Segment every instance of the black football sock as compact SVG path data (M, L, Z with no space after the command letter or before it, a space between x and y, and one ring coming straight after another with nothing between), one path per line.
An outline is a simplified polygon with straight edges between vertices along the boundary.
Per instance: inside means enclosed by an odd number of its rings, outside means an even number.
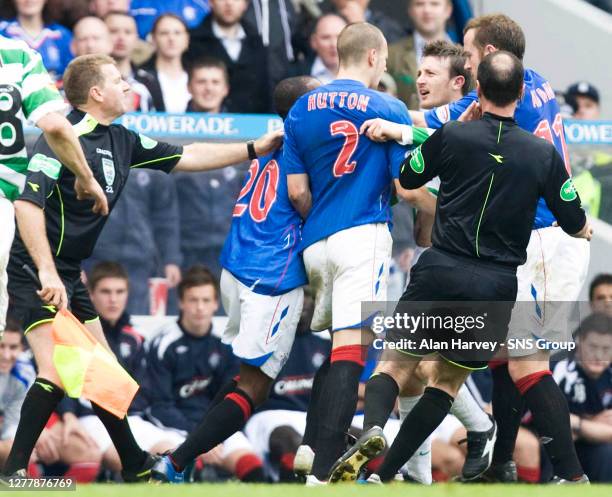
M64 396L64 392L60 387L45 379L37 378L28 391L21 408L18 426L11 449L3 470L4 474L10 475L21 469L26 469L32 452L37 441L49 418Z
M118 453L122 466L123 471L130 472L138 471L142 468L147 456L146 452L141 449L134 437L128 422L127 417L119 418L100 406L92 402L92 409L105 427Z
M444 419L449 412L454 399L444 391L433 387L426 387L421 398L405 419L395 440L389 449L378 471L381 481L389 481L393 479L398 471L426 439Z
M226 396L235 390L238 384L238 376L236 376L223 385L213 398L210 404L207 408L208 412L222 401L223 401Z
M515 444L521 421L525 409L525 400L516 387L510 376L508 369L508 365L506 364L492 368L493 387L492 394L492 403L493 413L497 426L497 438L495 443L493 459L493 464L502 464L512 460Z
M390 376L384 373L378 373L371 377L366 384L365 395L364 420L363 430L366 431L375 426L384 427L388 419L394 408L397 397L399 392L399 388L395 380Z
M352 361L340 360L331 363L321 393L319 404L319 416L316 443L313 449L315 453L312 472L319 480L326 480L332 465L345 450L345 435L348 430L356 408L358 397L358 388L360 376L363 370L363 365Z
M319 368L314 378L306 419L306 428L302 440L302 444L314 448L316 441L316 439L320 414L320 402L321 394L330 366L330 357L328 357Z
M233 392L226 395L224 399L208 412L203 420L181 445L171 454L171 459L177 470L182 470L193 460L198 456L209 451L238 431L242 429L253 411L253 403L247 393L236 387Z
M584 473L576 453L571 431L569 410L566 399L550 373L545 374L537 373L521 379L516 382L524 397L527 405L533 416L533 421L545 449L553 464L555 475L567 480L574 480L580 478Z

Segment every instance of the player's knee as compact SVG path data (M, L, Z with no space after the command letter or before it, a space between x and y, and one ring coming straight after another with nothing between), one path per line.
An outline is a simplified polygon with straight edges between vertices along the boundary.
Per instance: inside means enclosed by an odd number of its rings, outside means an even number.
M508 371L512 379L515 383L522 378L543 371L547 371L549 368L549 363L548 358L542 360L534 357L533 360L531 358L524 360L510 360L508 363Z
M453 365L444 361L439 361L432 369L429 379L428 386L440 389L444 391L453 397L455 397L463 384L470 371L464 369Z

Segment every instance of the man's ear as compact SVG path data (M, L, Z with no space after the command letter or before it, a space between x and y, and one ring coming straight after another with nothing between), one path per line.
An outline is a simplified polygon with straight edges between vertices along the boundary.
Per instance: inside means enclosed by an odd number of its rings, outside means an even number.
M462 89L465 84L465 77L461 75L460 75L453 78L452 85L453 89Z
M482 96L481 87L479 82L477 79L476 83L476 87L477 95L480 102Z
M368 53L368 62L371 67L375 67L379 56L378 51L375 49L370 49Z
M498 51L498 49L494 46L490 44L487 44L484 48L484 56L488 55L489 54Z
M96 102L101 102L103 101L103 97L99 86L95 85L89 89L89 97L90 97Z
M525 84L523 84L522 88L521 88L518 100L521 101L523 98L525 94Z

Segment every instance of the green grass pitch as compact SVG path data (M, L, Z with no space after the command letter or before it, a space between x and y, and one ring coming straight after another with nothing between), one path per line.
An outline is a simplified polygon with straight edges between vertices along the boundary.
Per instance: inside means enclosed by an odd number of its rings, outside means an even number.
M400 483L384 486L344 484L322 487L307 487L300 485L265 485L230 483L228 484L193 484L176 486L164 485L130 485L112 484L78 485L76 493L69 493L76 497L167 497L176 495L182 497L337 497L502 497L610 497L612 493L612 485L582 485L578 486L568 485L564 486L552 485L518 485L437 484L430 487ZM61 494L68 495L67 491Z

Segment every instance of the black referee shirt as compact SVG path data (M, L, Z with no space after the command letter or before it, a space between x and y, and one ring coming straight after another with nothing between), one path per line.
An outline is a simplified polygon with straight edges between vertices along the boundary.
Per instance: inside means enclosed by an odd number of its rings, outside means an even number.
M562 229L569 234L575 234L583 228L586 219L577 194L562 159L552 144L521 129L514 120L486 113L481 120L466 123L450 122L438 130L402 163L399 181L403 188L416 189L438 175L441 181L432 236L432 246L449 252L513 266L522 265L526 259L526 250L534 220L538 198L543 197Z
M36 143L29 163L25 187L19 199L29 201L44 209L47 235L51 249L59 269L67 266L74 267L90 255L108 217L92 213L93 200L78 201L74 188L75 176L61 164L42 135ZM90 115L74 109L68 117L78 136L88 164L106 194L111 211L124 187L131 168L143 167L170 172L180 159L182 152L182 147L156 141L115 124L108 126L100 124ZM11 251L11 258L16 256L21 263L31 261L20 236L17 232Z

